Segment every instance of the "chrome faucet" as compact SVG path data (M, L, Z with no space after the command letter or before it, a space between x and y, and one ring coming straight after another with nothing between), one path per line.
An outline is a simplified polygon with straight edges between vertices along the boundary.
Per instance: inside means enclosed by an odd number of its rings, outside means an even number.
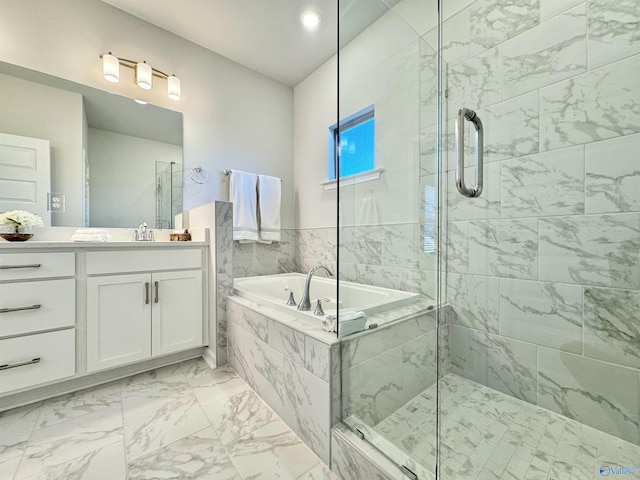
M322 265L318 264L312 268L309 272L307 276L304 290L299 304L298 305L297 309L303 311L309 311L311 308L310 295L309 293L310 289L310 285L313 274L319 269L323 269L330 277L333 277L333 273L329 269Z
M133 241L155 241L154 237L153 230L147 228L147 223L143 221L139 226L137 230L133 230Z

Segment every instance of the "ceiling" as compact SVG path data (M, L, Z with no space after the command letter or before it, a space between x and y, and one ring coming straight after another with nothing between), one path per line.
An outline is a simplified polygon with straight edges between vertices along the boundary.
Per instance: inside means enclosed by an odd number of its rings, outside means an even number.
M102 0L107 3L128 13L193 42L286 85L295 86L335 54L338 36L338 0ZM340 45L345 45L386 11L398 0L347 0L340 0ZM299 17L306 9L318 12L323 19L317 29L308 32L302 25Z

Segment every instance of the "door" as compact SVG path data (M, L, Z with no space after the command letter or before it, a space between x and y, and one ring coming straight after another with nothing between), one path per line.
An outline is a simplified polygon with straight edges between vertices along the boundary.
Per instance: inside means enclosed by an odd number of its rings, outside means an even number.
M17 210L25 210L41 216L45 226L51 226L51 216L47 206L47 195L50 190L50 149L48 140L13 135L0 133L0 211Z
M123 275L87 278L87 370L93 371L125 364L149 358L151 354L151 274L136 274L134 275Z
M153 307L152 330L152 355L156 356L178 351L202 345L203 316L202 305L202 270L157 273L153 273Z

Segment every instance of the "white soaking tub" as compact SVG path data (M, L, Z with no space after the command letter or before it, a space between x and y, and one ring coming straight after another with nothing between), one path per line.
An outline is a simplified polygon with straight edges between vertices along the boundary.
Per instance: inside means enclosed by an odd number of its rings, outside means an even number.
M325 272L319 271L312 277L310 289L311 310L306 312L298 311L295 306L287 306L288 293L285 289L292 289L296 302L301 300L307 275L298 273L291 273L240 278L234 279L234 286L235 294L268 306L283 310L308 320L312 318L319 319L313 312L318 298L329 298L328 302L323 301L322 304L325 315L335 313L337 309L337 283L335 279L324 277ZM362 311L368 316L387 310L412 303L419 298L419 294L404 292L386 288L364 285L352 282L340 281L340 313Z

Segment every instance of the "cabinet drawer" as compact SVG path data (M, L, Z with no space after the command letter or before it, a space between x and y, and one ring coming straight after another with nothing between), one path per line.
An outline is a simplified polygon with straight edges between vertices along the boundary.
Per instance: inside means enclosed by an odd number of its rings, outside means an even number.
M56 280L0 284L0 336L15 335L75 325L75 279L62 279Z
M42 278L75 276L75 254L70 252L64 253L60 253L35 253L13 254L0 254L0 281L9 280L35 279Z
M0 340L0 393L9 392L75 375L75 329L69 329L60 331ZM35 359L39 359L39 363L30 363ZM6 368L6 364L15 368Z
M87 252L87 275L133 272L143 272L160 270L183 269L199 269L202 265L202 249L192 249L177 248L173 249L135 250L99 252Z

